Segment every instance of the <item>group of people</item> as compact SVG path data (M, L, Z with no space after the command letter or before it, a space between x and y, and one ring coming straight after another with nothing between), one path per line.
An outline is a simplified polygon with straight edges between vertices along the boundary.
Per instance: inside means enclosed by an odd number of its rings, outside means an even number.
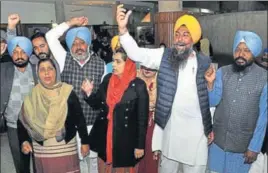
M116 16L119 33L111 40L112 56L112 71L108 70L103 60L90 48L92 43L91 34L86 26L88 22L86 17L73 18L55 27L45 34L37 33L29 39L23 36L16 36L16 26L20 19L16 13L8 17L7 37L1 37L1 116L6 121L9 144L17 173L30 173L30 156L33 160L33 171L37 173L65 173L69 172L100 173L203 173L207 171L213 173L267 173L267 152L268 148L267 125L267 62L267 56L255 63L255 59L262 51L262 40L256 33L249 31L237 31L233 45L233 64L216 69L212 66L210 57L197 51L194 46L201 38L202 30L198 21L193 15L184 15L178 18L174 26L174 43L169 49L164 45L157 49L140 48L128 32L127 26L131 11L126 12L123 5L118 5ZM64 35L69 52L63 48L58 38ZM34 64L30 62L30 56L35 56L38 61ZM215 107L215 112L212 118L210 107ZM2 56L5 48L8 52L8 56ZM137 63L141 66L137 70Z

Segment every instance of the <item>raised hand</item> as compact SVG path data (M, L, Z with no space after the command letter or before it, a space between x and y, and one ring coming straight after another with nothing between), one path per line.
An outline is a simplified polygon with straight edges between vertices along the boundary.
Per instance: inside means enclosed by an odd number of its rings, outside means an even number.
M11 30L16 28L16 26L19 22L20 20L20 16L17 14L10 14L8 17L8 29L12 29Z
M80 17L76 17L72 18L68 21L66 22L70 27L75 26L84 26L88 24L88 18L84 16Z
M121 35L127 32L127 25L129 18L129 17L132 12L133 11L128 11L126 14L126 9L123 8L123 4L121 4L117 6L116 18L118 25L119 32Z
M208 88L211 89L213 88L214 81L216 78L216 72L215 68L211 65L208 69L205 74L205 78L208 83Z
M92 81L90 82L89 80L85 79L82 84L81 88L86 94L88 96L92 93L94 86L94 81Z

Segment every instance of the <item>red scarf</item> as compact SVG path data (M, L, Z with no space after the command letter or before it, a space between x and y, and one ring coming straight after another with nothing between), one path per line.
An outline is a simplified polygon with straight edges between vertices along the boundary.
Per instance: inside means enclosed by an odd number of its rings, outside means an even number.
M136 78L136 67L135 63L131 60L127 58L125 65L123 74L122 74L121 78L113 74L112 75L109 82L107 94L107 100L106 100L109 107L109 110L107 118L108 118L107 140L106 152L107 156L107 163L112 163L112 154L113 148L112 143L113 143L112 139L113 129L113 112L116 104L119 103L125 91L128 87L130 82Z

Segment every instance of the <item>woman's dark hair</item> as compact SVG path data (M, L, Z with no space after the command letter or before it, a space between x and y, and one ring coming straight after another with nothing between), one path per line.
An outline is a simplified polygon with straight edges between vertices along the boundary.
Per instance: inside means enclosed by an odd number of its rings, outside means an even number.
M122 58L125 62L127 59L127 55L125 51L122 47L121 47L117 49L116 48L115 53L120 53L122 56Z
M46 59L41 59L39 60L37 68L39 72L39 70L40 64L46 62L50 62L54 68L56 72L57 70L55 63L52 59L48 58L44 58ZM58 75L58 74L57 73L57 75Z

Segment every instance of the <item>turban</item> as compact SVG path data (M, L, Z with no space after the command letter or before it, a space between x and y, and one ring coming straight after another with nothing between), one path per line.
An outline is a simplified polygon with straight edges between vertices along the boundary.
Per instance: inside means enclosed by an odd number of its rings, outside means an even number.
M198 21L194 16L190 15L184 15L177 19L177 20L174 27L174 33L183 25L185 25L188 29L191 35L192 39L194 43L194 44L198 42L201 37L201 31L202 33L201 27Z
M268 48L265 48L264 51L264 53L268 53Z
M120 47L119 36L117 35L113 37L111 41L111 46L113 53L117 47Z
M24 50L24 51L27 55L29 57L31 56L33 51L33 47L31 41L27 38L22 36L18 36L13 38L9 41L8 42L8 51L10 56L14 55L13 54L14 49L18 46L19 47Z
M66 43L69 49L71 49L74 41L76 37L83 40L86 44L90 45L91 43L91 33L88 28L84 27L75 27L77 28L73 28L68 31L66 35Z
M256 33L248 31L237 31L235 35L233 47L233 53L234 53L237 47L240 43L241 42L245 42L249 50L250 50L254 57L256 57L261 53L262 49L262 41L261 39Z

